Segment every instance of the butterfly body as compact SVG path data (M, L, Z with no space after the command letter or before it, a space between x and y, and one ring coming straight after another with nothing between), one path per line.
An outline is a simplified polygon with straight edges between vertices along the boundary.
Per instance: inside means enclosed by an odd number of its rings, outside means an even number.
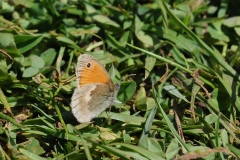
M77 65L76 72L77 87L74 92L71 100L71 104L72 112L75 117L80 123L89 122L96 117L107 108L112 105L116 100L117 93L120 87L120 84L116 84L114 85L110 77L105 69L96 59L89 55L84 54L79 57Z

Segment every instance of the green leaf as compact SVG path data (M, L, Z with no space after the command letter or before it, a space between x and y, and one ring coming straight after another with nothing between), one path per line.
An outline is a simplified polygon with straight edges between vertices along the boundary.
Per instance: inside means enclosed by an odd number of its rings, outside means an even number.
M27 150L33 153L33 154L40 155L44 153L45 153L45 152L41 146L40 145L39 141L33 137L30 137L29 141L30 142L26 144L26 146Z
M126 103L134 94L136 90L136 83L133 81L129 82L122 82L120 88L118 95L118 100L122 102L122 103Z
M136 33L136 36L142 43L151 47L154 45L153 38L145 33L144 31L140 31Z
M172 140L166 151L166 158L169 160L174 159L172 158L176 157L176 155L181 148L179 147L177 139L175 138L176 139L172 139Z
M25 69L23 73L23 77L27 77L25 78L29 77L32 77L36 75L39 71L39 69L34 67L30 67L26 69Z
M134 21L135 19L135 33L137 33L142 30L142 28L144 24L139 18L136 14Z
M60 36L59 37L58 35L57 40L61 42L66 43L66 45L70 45L72 47L76 49L81 50L79 46L73 41L70 39L66 37Z
M176 96L176 97L184 100L185 102L190 103L185 97L185 96L180 93L175 86L168 84L166 84L163 88L169 93L172 95Z
M211 37L222 41L229 42L230 40L228 36L223 32L222 32L220 28L221 28L221 24L217 24L219 23L215 24L214 26L210 25L212 26L208 26L207 30L211 36Z
M238 26L236 27L234 27L234 29L239 37L240 35L240 27Z
M33 63L32 62L32 67L40 69L40 68L44 67L44 60L40 57L35 55L31 55L30 57Z
M155 66L156 58L155 58L151 56L147 55L145 62L145 78L144 76L145 80L150 74L150 73L154 67Z
M229 145L229 137L227 131L224 129L222 129L221 132L221 137L223 144L223 145L225 148L228 143Z
M145 88L141 87L139 90L134 102L135 106L140 110L143 111L150 110L155 106L155 102L153 98L150 97L146 97L146 93Z
M14 36L12 34L8 33L0 33L0 48L4 50L6 51L4 52L6 52L13 57L20 57L22 56L18 51L14 40Z
M131 138L129 134L124 134L123 137L124 142L128 144L132 143L131 142Z
M165 158L165 154L162 149L160 145L156 139L152 138L144 137L146 138L141 139L141 141L139 141L139 146L144 148L153 153L159 156L160 157Z
M230 17L223 20L223 24L229 27L233 27L240 26L240 16L233 16L235 17Z
M19 52L21 53L25 53L25 52L30 50L34 48L32 47L34 47L39 43L40 43L43 37L42 36L38 36L24 35L16 35L14 36L15 42Z
M50 48L49 49L42 53L40 57L44 60L45 66L49 66L52 65L52 64L55 59L57 54L55 50L56 49Z
M20 5L24 6L28 8L31 8L33 4L33 0L19 0L13 3L17 4L15 5Z
M24 57L24 62L21 64L26 67L28 66L32 66L33 63L31 58L30 57L26 57L25 59Z
M4 13L13 12L14 10L14 6L13 6L8 3L4 1L3 1L1 5L1 9L0 13Z
M0 82L5 81L8 77L9 76L8 73L7 67L5 65L1 65L0 63Z
M110 19L106 16L99 14L95 8L90 5L86 3L85 2L86 9L89 15L91 15L94 20L102 24L103 25L107 25L115 27L120 28L119 24L118 24L112 20Z
M146 92L144 87L140 87L139 91L138 92L134 102L136 106L140 107L138 108L143 108L141 106L142 104L146 104L146 98L147 100L146 96Z
M45 158L43 158L29 151L22 148L19 148L19 151L26 156L31 159L38 160L48 160Z

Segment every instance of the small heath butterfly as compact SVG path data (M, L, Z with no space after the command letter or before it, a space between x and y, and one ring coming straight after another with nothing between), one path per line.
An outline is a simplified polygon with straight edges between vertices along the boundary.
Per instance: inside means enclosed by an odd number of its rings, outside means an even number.
M79 56L76 69L76 75L77 87L74 92L71 99L71 104L72 112L78 122L82 123L86 122L90 122L92 119L96 117L107 108L115 103L119 103L116 98L118 92L120 88L120 83L114 84L113 83L109 75L105 69L96 59L89 55L86 54Z

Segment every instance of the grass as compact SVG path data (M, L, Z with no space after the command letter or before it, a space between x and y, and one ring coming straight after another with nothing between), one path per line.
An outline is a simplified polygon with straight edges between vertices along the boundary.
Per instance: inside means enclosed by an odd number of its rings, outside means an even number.
M2 1L0 7L0 70L0 159L8 160L13 159L67 159L71 160L80 159L176 159L240 159L239 142L239 117L240 113L239 84L239 21L239 2L227 1L178 1L107 1L52 1L48 0L34 1L18 0L20 1ZM72 115L70 105L71 96L76 85L75 78L75 70L77 57L82 54L91 54L103 64L109 72L114 83L121 82L121 87L117 98L123 104L116 104L102 113L90 123L79 124Z

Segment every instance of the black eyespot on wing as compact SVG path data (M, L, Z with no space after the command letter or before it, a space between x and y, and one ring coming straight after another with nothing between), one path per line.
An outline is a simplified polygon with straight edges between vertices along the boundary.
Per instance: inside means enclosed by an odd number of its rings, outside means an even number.
M89 68L91 67L91 63L89 63L91 62L87 63L86 67Z

